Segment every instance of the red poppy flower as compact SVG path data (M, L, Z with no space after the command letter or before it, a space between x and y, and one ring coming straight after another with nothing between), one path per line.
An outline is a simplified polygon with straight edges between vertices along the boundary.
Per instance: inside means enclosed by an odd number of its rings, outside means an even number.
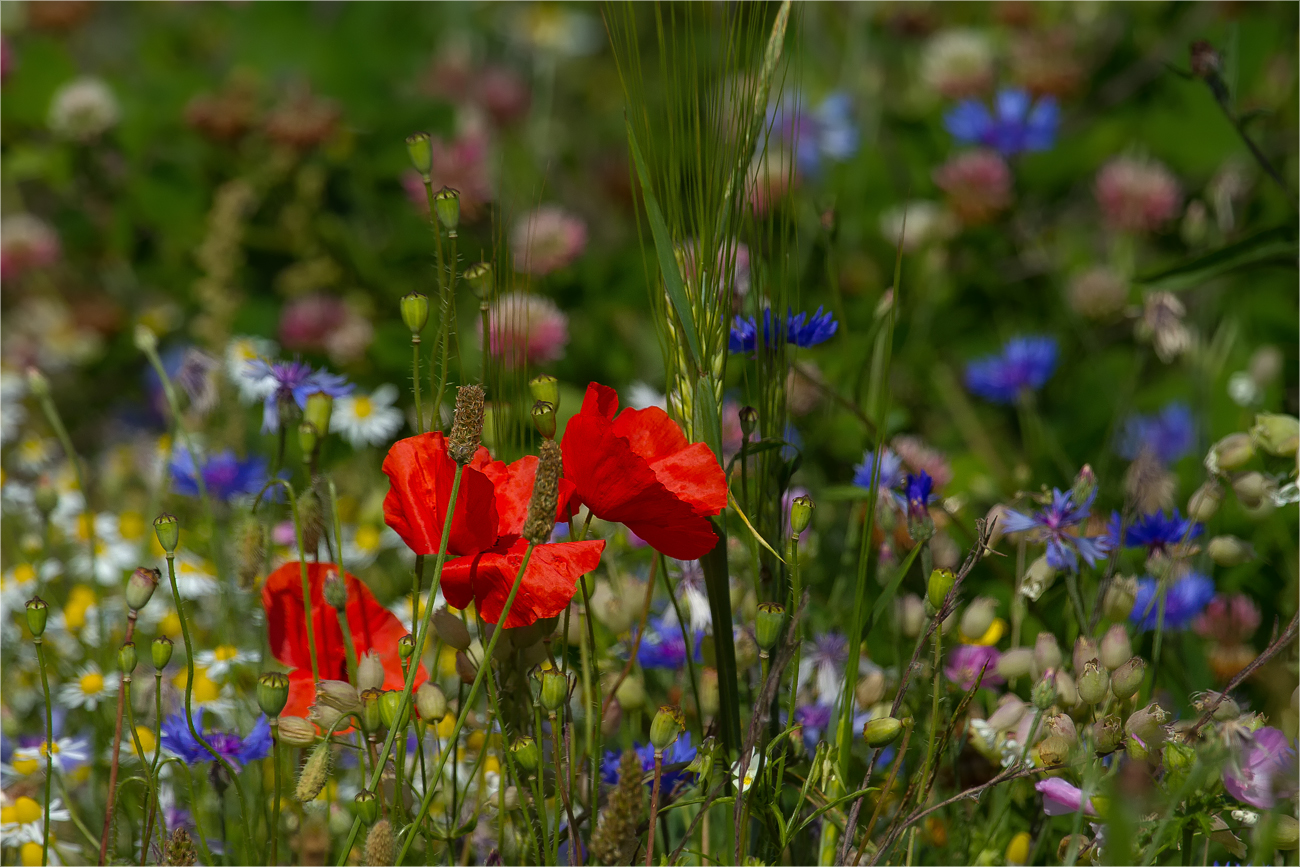
M498 622L528 544L520 536L526 518L538 461L537 456L527 456L509 465L492 459L482 446L464 469L447 551L457 558L445 563L440 584L448 603L462 609L474 601L485 622ZM403 439L393 445L382 467L392 483L384 504L385 520L417 554L436 554L446 516L455 464L446 452L446 442L440 432ZM506 624L510 629L560 614L574 596L578 579L598 565L605 541L539 544L534 550ZM561 479L556 516L565 515L573 485Z
M588 389L580 412L568 422L562 442L565 477L575 485L572 505L585 504L597 518L623 524L664 555L683 560L697 559L710 552L718 540L707 517L720 513L727 505L727 479L713 452L705 443L690 443L678 425L661 409L653 407L642 410L626 409L619 413L617 392L610 388L593 382Z
M291 667L289 700L281 715L306 717L315 698L310 649L307 634L300 564L295 561L283 565L268 576L262 591L272 655L280 662ZM404 682L397 643L408 631L393 613L379 603L365 584L350 574L344 573L348 596L345 612L356 654L360 657L372 649L378 653L384 668L384 689L404 689ZM307 563L312 602L313 628L319 674L322 680L348 680L346 650L337 614L325 601L323 591L326 578L338 570L332 563ZM417 668L415 687L427 678L424 667Z

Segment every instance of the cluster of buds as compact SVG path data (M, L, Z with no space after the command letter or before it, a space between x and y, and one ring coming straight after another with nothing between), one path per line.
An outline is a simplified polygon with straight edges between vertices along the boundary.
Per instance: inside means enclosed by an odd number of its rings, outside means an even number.
M1300 491L1297 487L1297 452L1300 445L1300 418L1281 414L1259 413L1249 430L1232 433L1217 441L1207 453L1204 463L1213 478L1194 493L1188 505L1189 515L1199 521L1208 520L1216 512L1224 493L1223 483L1230 488L1247 514L1257 519L1266 518L1277 506L1300 500ZM1247 548L1224 541L1218 547L1219 554L1233 560L1249 559L1254 554Z

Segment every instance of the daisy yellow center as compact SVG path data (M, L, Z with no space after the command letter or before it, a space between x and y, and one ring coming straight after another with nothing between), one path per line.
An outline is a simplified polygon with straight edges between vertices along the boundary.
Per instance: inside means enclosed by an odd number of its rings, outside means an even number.
M178 614L174 611L167 614L161 621L159 625L159 634L166 635L174 635L180 632L180 620Z
M7 806L0 809L0 823L9 824L15 822L17 817L17 809L13 806Z
M216 648L214 652L214 658L218 661L228 661L236 658L238 652L237 648L231 645L221 645Z
M20 584L29 582L35 579L36 575L35 570L30 564L23 563L14 568L13 574L14 580Z
M40 766L36 758L24 757L15 759L12 764L15 771L20 774L25 776L34 773ZM1 820L5 822L11 821L8 819ZM4 808L8 810L13 808Z
M86 621L87 606L80 604L75 604L69 603L65 608L65 624L67 629L72 632L77 632L84 628Z
M142 515L133 511L124 511L119 517L119 531L124 539L135 541L143 537L146 529L146 525Z
M43 858L43 849L41 844L33 841L28 841L21 846L20 851L20 858L21 864L25 867L38 867L42 864Z
M15 801L14 808L17 816L17 820L22 823L27 823L37 821L43 817L43 809L40 803L30 797L22 796Z
M500 764L498 759L494 756L489 756L485 759L483 768L485 773L499 773L500 769Z
M40 749L40 753L43 758L46 757L51 750L56 756L60 751L60 747L57 741L52 746L47 742L42 742Z
M196 667L192 694L193 702L204 703L215 701L220 697L220 687L208 677L206 669L201 667ZM184 689L187 682L187 673L182 669L173 680L179 689Z
M87 695L96 694L104 688L104 678L101 673L94 672L90 672L81 676L79 680L79 685L82 692Z
M440 738L449 738L455 726L455 718L452 714L447 713L442 720L437 723L436 728L437 733Z
M78 516L77 525L77 534L78 538L84 541L88 541L91 535L91 530L93 518L90 514L83 514Z
M473 731L467 739L467 745L471 750L480 751L486 741L486 735L481 731Z
M155 751L156 743L153 733L148 727L141 725L136 725L136 732L140 742L140 745L147 756Z
M355 541L358 548L367 551L372 551L378 548L380 543L380 532L374 527L368 525L358 528L356 534Z
M447 678L456 675L456 653L454 649L448 646L444 646L439 655L438 662L438 668L440 673Z
M95 590L85 585L77 585L70 591L68 605L78 605L84 607L88 607L96 601Z
M365 396L357 396L353 402L353 411L355 416L359 419L363 419L369 417L373 412L373 404L370 398Z

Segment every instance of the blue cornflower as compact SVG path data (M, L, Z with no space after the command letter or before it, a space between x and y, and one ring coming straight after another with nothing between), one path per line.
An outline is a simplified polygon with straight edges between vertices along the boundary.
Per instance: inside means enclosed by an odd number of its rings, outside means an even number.
M1155 629L1160 618L1159 605L1159 594L1165 594L1164 626L1170 629L1184 629L1198 616L1215 595L1215 588L1212 579L1198 572L1190 572L1169 584L1161 583L1150 577L1140 578L1134 605L1129 619L1142 630Z
M1168 548L1199 537L1203 532L1203 525L1181 516L1179 510L1175 508L1171 516L1166 517L1163 512L1156 512L1139 517L1125 532L1124 542L1126 547L1146 547L1151 553L1162 552ZM1117 538L1120 521L1119 513L1113 513L1110 526L1109 537L1112 541Z
M272 363L259 359L249 363L245 374L264 395L263 432L276 432L279 428L281 403L286 405L291 401L301 409L305 408L308 396L317 392L323 392L335 398L343 397L351 393L354 387L344 376L330 373L323 369L314 371L310 365L297 361Z
M1038 391L1054 373L1058 358L1058 345L1056 339L1048 336L1021 336L1010 339L1004 346L1000 354L993 354L967 363L965 379L967 388L972 392L994 403L1011 404L1016 402L1023 391Z
M1001 528L1007 533L1035 531L1047 545L1047 562L1055 569L1077 571L1079 556L1091 567L1110 550L1109 540L1103 536L1088 537L1071 532L1087 520L1095 492L1081 504L1075 505L1071 492L1053 489L1051 503L1031 516L1014 510L1009 510Z
M884 491L898 488L904 482L903 464L902 459L891 450L885 447L879 459L880 469L879 490ZM875 451L866 451L862 463L854 467L853 484L859 487L869 489L872 484L876 461Z
M671 621L667 616L651 619L647 624L646 632L642 637L637 652L637 663L644 669L679 669L687 663L688 649L680 626L673 617ZM700 660L700 639L701 635L697 634L693 643L696 661Z
M928 514L928 507L932 498L933 480L924 470L915 475L908 474L905 481L903 495L906 502L906 506L909 517L914 518L923 516Z
M195 727L209 746L236 767L264 758L271 752L272 742L269 724L265 716L260 716L248 735L244 737L232 732L203 731L202 719L204 711L200 708L195 715ZM162 745L189 765L212 760L212 755L191 734L183 712L167 717L162 726Z
M252 457L241 461L229 450L225 450L207 459L200 469L189 449L181 448L174 453L170 466L176 493L196 498L200 495L197 477L200 472L208 494L216 500L227 501L234 496L243 494L254 495L260 491L268 478L267 460L259 457Z
M763 333L763 345L771 347L775 341L783 340L801 347L810 347L824 342L836 333L838 326L831 312L824 312L820 305L816 312L809 317L808 313L793 314L792 310L788 310L785 323L773 328L771 308L764 310ZM730 331L729 348L731 352L751 352L756 350L758 342L757 325L754 317L743 318L737 315Z
M1126 459L1133 460L1145 449L1166 465L1172 464L1192 451L1195 445L1196 427L1190 408L1185 403L1175 402L1168 405L1159 412L1151 415L1133 414L1125 421L1117 445L1117 452Z
M1059 111L1056 101L1050 97L1041 98L1036 104L1026 91L1018 89L1003 89L997 94L992 112L983 103L970 99L964 100L948 111L944 118L946 129L962 144L976 144L995 149L1006 157L1026 151L1040 151L1049 149L1053 146L1059 122Z
M671 764L688 763L695 758L697 750L692 744L690 732L684 732L663 751L662 764L665 769ZM607 751L601 764L602 781L610 785L616 784L618 780L618 768L621 756L621 751ZM648 743L643 746L634 744L634 750L641 761L643 770L646 774L652 774L654 767L654 746ZM663 771L661 778L661 789L668 792L680 780L688 776L684 769L671 772ZM646 785L650 785L653 781L647 778Z
M804 174L815 175L820 171L822 158L843 162L857 151L859 144L859 132L853 120L851 99L846 92L836 91L829 94L812 112L800 107L798 97L784 100L768 110L769 120L774 133L792 149L798 169Z

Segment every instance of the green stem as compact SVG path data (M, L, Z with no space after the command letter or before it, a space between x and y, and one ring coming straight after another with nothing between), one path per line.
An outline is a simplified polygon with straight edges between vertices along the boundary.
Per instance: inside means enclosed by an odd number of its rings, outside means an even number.
M192 768L186 766L183 770L189 784L191 813L195 826L195 836L202 858L202 863L207 864L215 863L209 850L206 835L203 829L197 797Z
M662 751L657 749L654 752L654 770L647 839L646 867L653 867L653 859L655 832L657 822L662 770Z
M941 679L942 675L941 659L942 637L942 623L937 623L934 632L933 691L931 714L931 728L923 774L919 777L922 785L927 785L935 759L935 752L938 734Z
M129 724L135 748L145 774L149 801L156 802L157 796L154 777L149 771L149 763L146 757L136 726L133 708L130 697L130 685L131 681L129 675L123 678L126 684L125 705ZM145 833L142 839L141 847L141 864L146 863L150 829L146 823Z
M687 669L692 693L697 711L700 707L700 696L695 668L695 661L694 657L695 645L694 636L690 634L688 625L683 616L678 596L671 584L664 555L660 554L660 569L665 587L674 609L687 651Z
M313 620L313 604L307 565L302 524L297 497L291 485L283 479L273 479L271 483L276 483L282 486L286 492L291 506L299 555L300 576L302 584L305 619L313 678L314 683L319 683L320 679Z
M787 609L792 615L797 610L802 598L801 578L798 561L798 533L792 533L786 545L786 557L790 572L791 599ZM797 698L799 682L799 670L801 658L802 644L796 637L794 657L791 663L792 676L788 704L788 719L792 725L796 719ZM857 641L856 635L850 640Z
M418 334L413 334L411 339L412 349L412 376L414 400L416 419L416 434L424 434L420 384L420 338Z
M47 865L50 834L51 790L53 774L54 737L52 727L52 708L42 638L38 636L34 638L38 657L38 665L41 675L46 716L46 752L47 764L44 797L44 814L42 856L42 866Z
M278 865L278 839L281 803L281 772L280 739L278 729L278 715L270 722L273 744L273 807L271 828L269 829L270 843L270 854L267 864ZM364 746L362 752L364 756Z
M594 705L587 715L589 723L588 740L589 749L594 762L599 762L602 755L603 725L603 704L601 679L597 669L597 676L592 678L591 689L585 690L585 694L589 696ZM589 655L592 660L596 658L597 650L589 591L585 575L579 581L583 596L583 607ZM589 776L588 810L593 815L596 808L597 782L597 774L593 773Z

